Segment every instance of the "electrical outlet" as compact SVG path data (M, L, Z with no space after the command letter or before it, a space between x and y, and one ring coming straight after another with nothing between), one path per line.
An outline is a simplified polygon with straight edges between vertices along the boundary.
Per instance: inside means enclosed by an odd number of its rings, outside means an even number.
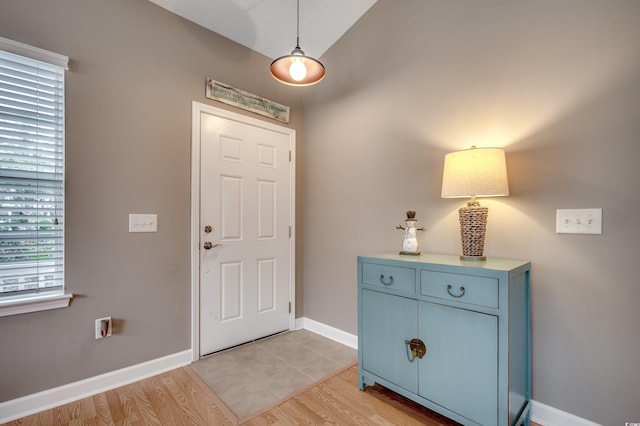
M594 209L557 209L556 218L556 233L571 234L602 234L602 208L596 208Z
M104 317L106 318L95 319L95 339L101 339L105 337L109 337L112 336L112 317Z

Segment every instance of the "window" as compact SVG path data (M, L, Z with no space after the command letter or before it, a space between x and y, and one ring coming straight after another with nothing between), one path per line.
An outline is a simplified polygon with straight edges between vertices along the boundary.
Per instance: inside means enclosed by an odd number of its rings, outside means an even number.
M64 75L68 60L66 57L9 40L0 38L0 316L67 306L72 295L64 295Z

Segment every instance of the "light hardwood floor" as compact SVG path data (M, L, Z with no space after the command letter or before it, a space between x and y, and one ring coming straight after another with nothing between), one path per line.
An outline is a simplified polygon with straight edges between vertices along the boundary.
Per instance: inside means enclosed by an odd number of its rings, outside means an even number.
M202 382L188 366L102 393L8 423L9 425L126 425L237 425L237 419Z
M189 367L184 367L128 385L8 423L8 425L211 425L302 425L424 425L437 426L458 424L378 386L367 388L366 392L359 391L357 384L357 367L353 366L319 383L313 385L293 396L268 408L262 412L244 419L237 419Z

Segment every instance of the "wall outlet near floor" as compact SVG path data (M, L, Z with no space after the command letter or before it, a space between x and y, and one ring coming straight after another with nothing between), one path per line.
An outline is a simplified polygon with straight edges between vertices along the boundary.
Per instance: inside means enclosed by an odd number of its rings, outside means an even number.
M95 319L95 339L101 339L105 337L109 337L112 336L112 317L104 317L106 318Z
M602 208L595 208L593 209L557 209L556 214L556 233L563 234L602 234Z

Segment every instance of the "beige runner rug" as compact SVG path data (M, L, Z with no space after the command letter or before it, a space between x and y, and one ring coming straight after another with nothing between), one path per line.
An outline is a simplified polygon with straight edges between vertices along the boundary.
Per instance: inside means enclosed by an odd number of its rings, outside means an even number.
M326 381L331 379L352 368L358 365L355 363L339 370L331 374L324 378L302 388L296 391L290 395L277 401L263 407L254 412L239 418L211 388L189 367L184 368L192 378L198 385L201 390L208 394L207 399L216 405L210 409L216 414L216 424L225 425L239 425L248 422L266 412L310 390Z
M323 381L357 362L357 351L351 348L306 330L299 330L278 335L206 357L189 366L238 419L242 419L284 400Z

